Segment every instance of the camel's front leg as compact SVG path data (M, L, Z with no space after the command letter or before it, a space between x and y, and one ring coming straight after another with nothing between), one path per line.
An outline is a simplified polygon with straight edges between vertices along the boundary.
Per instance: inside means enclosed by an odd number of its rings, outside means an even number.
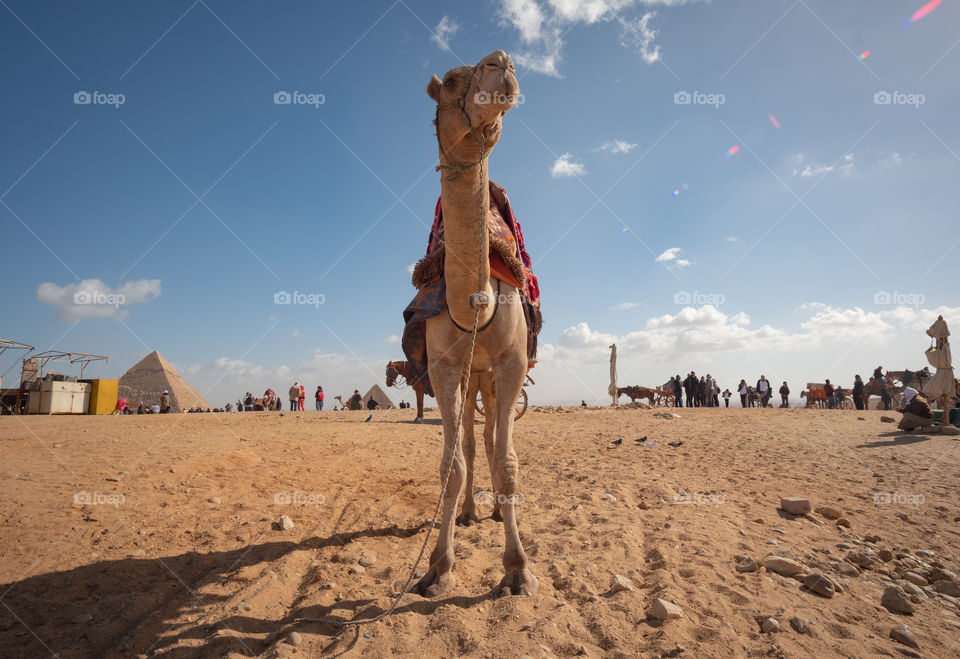
M474 427L475 407L474 402L477 396L479 376L471 374L466 403L463 410L462 419L463 453L466 466L466 485L460 515L456 518L456 523L461 526L471 526L476 524L479 520L476 514L476 502L474 498L474 470L476 447Z
M417 403L417 415L414 421L416 423L420 423L423 421L424 413L423 405L424 399L424 391L423 386L419 385L415 387L415 391Z
M492 474L495 492L504 499L501 508L503 517L505 537L505 548L503 559L505 574L498 588L499 596L536 594L539 582L528 568L528 560L521 543L518 530L515 507L525 499L518 489L518 460L512 441L515 405L520 393L526 371L526 361L524 353L507 354L493 366L496 385L497 428L494 455L495 468Z
M449 467L450 471L442 502L442 517L437 543L431 555L429 568L414 588L417 592L428 597L434 597L452 589L456 582L452 572L454 561L454 541L456 504L463 488L466 467L460 441L456 432L457 420L460 410L460 399L459 366L439 363L430 371L443 421L444 449L440 472L441 485Z

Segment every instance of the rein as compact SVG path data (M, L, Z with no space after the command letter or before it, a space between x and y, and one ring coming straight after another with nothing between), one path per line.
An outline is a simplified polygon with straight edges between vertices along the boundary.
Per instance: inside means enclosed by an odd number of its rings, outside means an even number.
M435 167L435 171L450 170L445 180L449 182L457 179L463 171L480 166L489 154L484 153L484 143L488 136L472 124L469 115L465 112L466 97L476 71L475 66L470 78L465 86L463 94L459 96L458 100L444 104L437 104L436 108L438 120L440 110L448 108L458 108L470 129L470 133L481 146L481 156L478 161L466 164L453 163L442 145L438 129L437 135L438 145L442 156L441 160L447 160Z

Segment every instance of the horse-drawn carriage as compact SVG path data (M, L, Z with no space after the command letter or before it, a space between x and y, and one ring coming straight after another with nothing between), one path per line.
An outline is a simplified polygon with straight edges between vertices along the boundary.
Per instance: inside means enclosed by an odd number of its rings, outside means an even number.
M828 407L827 402L827 396L825 388L826 383L807 383L807 389L800 394L801 398L806 398L806 408L819 407ZM842 393L839 408L849 410L855 407L849 392L836 387L833 391Z
M670 407L674 406L674 390L669 382L661 386L653 388L635 385L617 388L618 397L625 395L631 399L631 403L635 403L638 399L642 400L645 399L649 401L651 406L665 406Z

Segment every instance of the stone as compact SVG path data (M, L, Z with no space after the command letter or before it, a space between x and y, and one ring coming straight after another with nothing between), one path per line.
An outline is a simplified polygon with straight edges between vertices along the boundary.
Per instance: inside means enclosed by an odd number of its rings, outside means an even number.
M369 567L375 564L377 558L375 553L366 551L361 553L361 554L357 562L359 566L365 567Z
M780 501L780 508L786 512L796 515L802 515L811 512L812 508L808 499L797 497L782 497Z
M891 550L887 549L882 549L878 552L878 556L882 562L889 562L893 560L895 556Z
M75 624L84 624L89 622L93 620L93 615L86 613L81 613L74 617L71 621Z
M928 585L928 581L922 575L917 572L913 570L908 570L903 573L902 578L907 581L918 586L924 586Z
M807 575L803 582L807 588L816 593L828 598L832 598L836 591L834 583L827 577L819 573L815 572Z
M783 576L791 577L808 571L802 564L795 560L788 558L773 555L769 555L760 559L758 563L769 570L777 573Z
M860 568L871 569L881 562L875 553L869 549L850 550L846 556L846 560Z
M211 497L207 499L207 502L213 504L219 504L223 502L217 497Z
M747 558L737 563L736 570L739 572L755 572L759 570L759 565L756 560Z
M778 621L772 618L765 618L761 623L761 633L775 633L780 631L780 625Z
M851 526L851 522L847 519L848 518L842 517L837 520L836 519L836 524L841 527L848 528L852 527Z
M606 493L601 497L611 502L616 502L617 500L615 496L609 493Z
M953 597L960 597L960 584L954 581L941 580L934 583L933 588L936 592Z
M651 604L650 609L650 615L659 620L665 621L682 617L683 613L682 608L675 604L666 600L659 598L655 598Z
M886 416L885 416L885 415L880 417L880 421L884 423L893 423L897 421L892 417Z
M890 611L894 613L901 613L910 614L914 613L916 609L915 605L911 602L904 590L898 586L895 585L891 586L887 586L881 599L881 604Z
M901 586L907 594L911 596L911 601L918 602L926 601L929 597L918 585L905 580L901 579L895 581L896 585Z
M295 631L293 631L287 636L286 641L287 643L295 647L299 647L302 643L302 638L301 634Z
M128 554L129 557L141 557L145 556L145 550L141 549L136 549Z
M249 612L253 609L252 605L246 602L240 602L237 606L238 610L245 612Z
M834 569L840 574L844 576L857 576L861 573L856 567L848 563L838 562L833 565Z
M798 633L803 634L814 635L810 627L811 623L798 617L790 617L789 622L790 626Z
M902 654L909 657L920 658L922 659L922 655L914 649L897 646L894 646L897 651Z
M356 575L364 574L366 571L364 567L358 565L350 568L348 572L351 574L358 574Z
M615 573L612 577L610 590L614 593L625 591L634 591L635 589L634 585L631 580Z
M828 519L838 519L842 517L842 513L838 509L828 506L816 507L815 512Z
M917 550L915 553L918 557L928 559L934 559L935 557L934 552L927 550Z
M294 528L294 523L289 516L283 515L278 523L279 530L289 530Z
M958 581L958 577L956 573L939 567L936 567L930 570L930 576L929 580L932 582L943 581Z

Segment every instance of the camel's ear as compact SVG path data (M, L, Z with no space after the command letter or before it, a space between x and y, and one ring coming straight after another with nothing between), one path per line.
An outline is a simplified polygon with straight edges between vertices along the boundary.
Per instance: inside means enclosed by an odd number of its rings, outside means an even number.
M440 94L442 87L442 82L434 73L427 87L427 94L439 104L441 100Z

